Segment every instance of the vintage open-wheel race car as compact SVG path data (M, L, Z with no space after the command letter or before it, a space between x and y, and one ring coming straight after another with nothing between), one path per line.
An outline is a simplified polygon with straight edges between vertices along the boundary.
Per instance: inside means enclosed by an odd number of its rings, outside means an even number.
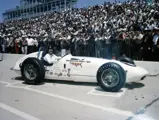
M24 78L26 83L31 84L38 84L42 82L46 79L57 80L62 80L78 82L97 82L102 89L106 91L112 92L116 92L120 90L120 89L124 87L125 83L130 82L134 82L142 80L148 75L148 71L143 68L140 67L135 65L134 61L129 58L125 57L122 57L117 60L111 59L112 60L100 58L88 57L73 56L70 54L61 57L54 55L57 61L54 64L50 65L46 65L41 59L43 51L41 51L39 57L38 56L39 53L37 52L26 55L16 62L15 66L10 69L16 71L20 76L21 74Z

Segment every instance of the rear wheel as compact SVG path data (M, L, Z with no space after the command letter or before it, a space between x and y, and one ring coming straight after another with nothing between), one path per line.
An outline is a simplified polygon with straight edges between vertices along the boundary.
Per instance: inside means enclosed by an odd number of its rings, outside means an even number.
M43 82L45 74L45 70L44 66L39 59L35 58L29 58L25 60L22 65L21 70L22 75L24 78L26 83L29 84L38 84L42 82Z
M105 91L112 92L116 92L120 90L124 85L126 80L126 74L123 68L119 65L115 63L107 63L105 64L99 68L97 75L97 80L101 88L105 90Z

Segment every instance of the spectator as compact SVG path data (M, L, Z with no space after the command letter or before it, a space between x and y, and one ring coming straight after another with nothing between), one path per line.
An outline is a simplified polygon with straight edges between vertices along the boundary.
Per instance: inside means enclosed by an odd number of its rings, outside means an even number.
M34 52L34 46L35 48L34 44L35 46L35 40L30 36L32 35L28 35L27 39L26 39L28 47L27 50L27 54L29 54L33 52Z
M22 52L23 54L27 54L27 44L28 46L27 41L25 37L26 36L22 36L21 47L22 45Z
M151 30L145 30L144 33L145 31L144 35L145 34L142 39L143 39L141 46L142 53L142 57L143 59L141 60L147 61L151 61L153 56L152 53L153 47L153 43L152 39Z
M138 4L134 2L117 3L111 4L106 2L102 5L91 6L87 8L73 8L75 9L59 12L55 12L47 14L44 14L38 17L31 18L12 21L5 23L0 24L0 40L1 38L0 48L5 52L11 52L22 53L26 54L26 44L27 46L27 54L31 53L38 50L41 46L46 46L48 49L50 45L54 49L61 51L62 49L66 50L70 49L72 54L76 55L97 57L112 58L112 54L116 54L118 57L123 54L125 54L128 56L139 60L142 59L140 54L141 52L141 46L142 48L144 57L147 61L148 58L145 58L146 52L146 46L151 48L150 46L145 44L151 43L153 39L147 41L147 37L142 38L143 34L141 33L145 28L152 29L155 27L159 27L158 18L159 11L158 10L159 4L155 3L151 6L144 4ZM157 55L158 51L157 43L154 41L154 46L155 50L154 54ZM25 42L23 35L28 35ZM157 32L155 32L154 39L156 42L156 36ZM118 35L121 33L117 30L122 31L122 35ZM8 38L3 36L9 36L9 41ZM10 49L13 48L13 50Z
M155 56L154 60L156 61L159 61L159 29L157 28L155 28L154 31L153 41L154 49L154 58Z

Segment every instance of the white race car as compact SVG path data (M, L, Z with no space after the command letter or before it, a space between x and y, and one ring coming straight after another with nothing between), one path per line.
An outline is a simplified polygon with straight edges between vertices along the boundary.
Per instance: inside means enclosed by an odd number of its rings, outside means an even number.
M62 80L78 82L97 82L100 86L100 87L106 91L112 92L116 92L120 90L124 85L125 83L130 82L134 82L142 80L148 75L148 71L138 66L136 66L134 62L130 59L126 57L122 57L121 59L117 60L111 60L99 58L87 57L72 56L71 54L66 55L62 57L61 57L54 55L57 61L52 65L45 65L41 60L42 52L40 52L40 57L38 57L38 52L37 52L30 54L26 55L18 61L17 61L15 65L11 70L13 70L24 77L26 83L33 84L38 84L44 80L45 79L58 80Z

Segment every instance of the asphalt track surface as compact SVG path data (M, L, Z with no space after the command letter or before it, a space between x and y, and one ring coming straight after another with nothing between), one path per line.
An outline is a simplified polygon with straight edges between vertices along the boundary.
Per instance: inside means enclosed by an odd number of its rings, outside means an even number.
M110 93L102 91L98 85L94 83L76 83L61 81L52 81L46 80L46 82L39 85L34 86L25 84L22 78L12 71L9 70L21 56L19 55L11 55L11 57L4 56L4 60L0 62L0 120L159 120L159 113L158 115L159 108L159 76L149 76L143 81L136 83L126 84L124 88L120 92L116 93ZM155 69L159 69L157 65Z

